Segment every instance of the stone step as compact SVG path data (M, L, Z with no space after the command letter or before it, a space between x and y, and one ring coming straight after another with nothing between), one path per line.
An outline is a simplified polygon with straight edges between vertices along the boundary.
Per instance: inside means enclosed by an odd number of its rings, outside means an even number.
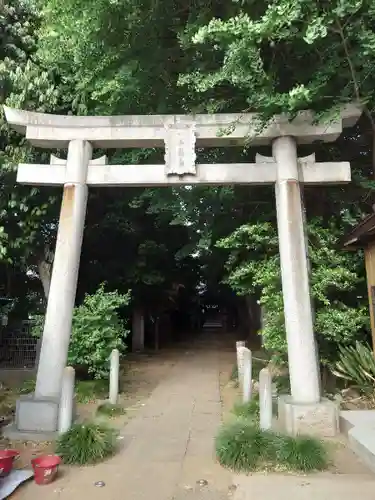
M355 410L351 411L342 411L340 414L340 428L344 435L348 437L349 444L351 448L357 455L371 470L375 472L375 410Z

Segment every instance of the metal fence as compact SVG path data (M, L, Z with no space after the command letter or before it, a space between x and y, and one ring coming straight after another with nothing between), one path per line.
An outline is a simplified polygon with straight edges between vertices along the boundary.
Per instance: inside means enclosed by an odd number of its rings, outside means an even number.
M31 324L29 321L25 321L18 325L12 325L0 327L0 369L33 369L35 366L37 357L38 339L31 335Z

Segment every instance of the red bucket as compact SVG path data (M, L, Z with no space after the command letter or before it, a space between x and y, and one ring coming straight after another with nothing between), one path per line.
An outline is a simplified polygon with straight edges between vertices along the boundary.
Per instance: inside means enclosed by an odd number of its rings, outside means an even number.
M60 456L52 455L43 455L38 457L31 460L31 462L34 472L34 477L35 483L39 485L43 485L51 483L55 478L58 472L58 467L61 462Z
M8 449L4 449L6 450L0 450L0 476L5 476L9 474L12 469L14 460L16 458L19 456L19 452L16 450Z

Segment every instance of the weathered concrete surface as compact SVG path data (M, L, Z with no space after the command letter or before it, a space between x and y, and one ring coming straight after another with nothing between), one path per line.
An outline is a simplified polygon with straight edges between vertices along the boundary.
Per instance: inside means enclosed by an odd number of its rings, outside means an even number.
M91 141L96 148L104 148L163 147L169 128L194 125L198 146L237 146L246 142L246 137L252 136L252 145L268 145L274 138L288 135L298 137L299 144L311 143L317 140L331 142L336 140L344 128L355 124L362 111L356 104L343 107L339 119L333 123L318 125L314 123L314 114L310 111L303 111L290 123L287 116L275 116L268 126L259 134L259 121L256 114L156 115L100 116L66 116L31 112L4 107L7 121L14 129L23 134L34 146L50 148L54 147L59 148L66 147L69 141L79 139ZM221 129L228 133L220 134Z
M157 387L135 418L126 425L121 436L121 451L109 461L94 467L72 468L55 483L41 488L31 483L22 488L16 495L15 500L48 500L55 498L66 500L78 500L83 498L112 500L120 498L126 500L148 500L197 499L218 500L226 498L233 476L215 463L213 446L215 434L221 422L222 410L220 396L219 373L219 351L211 348L208 337L208 346L197 345L191 349L180 352L178 361L171 369L167 377ZM235 359L234 341L229 356L231 367ZM97 481L104 481L107 485L101 489L93 484ZM203 478L208 484L202 487L196 483Z
M337 434L339 427L339 409L338 404L326 398L322 398L318 403L304 404L306 403L295 403L290 396L279 396L278 403L278 417L280 428L292 435L304 434L315 435L319 437L333 437Z
M92 147L88 142L76 140L69 143L68 158L66 165L66 176L60 214L55 253L42 340L42 344L36 382L35 393L36 398L60 398L63 372L66 365L76 291L84 227L88 193L86 182L87 170L92 154Z
M110 187L123 186L132 187L141 185L145 187L165 185L212 185L235 184L269 185L274 183L277 178L276 165L263 163L217 164L195 164L196 173L182 176L169 176L165 165L106 165L93 163L88 166L87 185L91 187ZM351 181L350 162L323 162L301 165L301 175L304 184L312 185L331 184L344 184ZM21 184L61 186L65 179L65 165L60 163L52 167L46 164L19 164L17 174L17 182Z
M294 500L351 500L360 496L361 500L373 500L375 497L375 480L367 475L347 476L341 475L333 476L317 475L304 476L278 475L274 474L270 475L255 474L250 476L238 476L234 479L234 483L237 487L232 498L236 500L283 500L287 499Z
M320 379L316 346L314 336L310 294L309 277L301 198L301 188L299 180L299 173L296 140L291 137L280 137L273 142L273 155L278 165L278 179L275 186L279 247L284 309L285 325L288 347L288 355L291 391L292 399L298 403L316 404L320 399Z
M352 450L356 453L363 463L367 465L372 471L375 471L375 410L359 410L355 411L342 411L340 414L340 429L348 438Z

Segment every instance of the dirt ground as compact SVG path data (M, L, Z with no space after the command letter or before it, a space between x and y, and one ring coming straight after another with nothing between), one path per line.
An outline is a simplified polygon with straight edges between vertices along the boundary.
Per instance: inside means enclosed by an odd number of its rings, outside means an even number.
M128 421L136 415L138 410L145 402L153 390L168 373L169 369L176 363L172 352L167 352L163 356L149 355L129 356L123 363L121 372L120 385L122 391L119 397L119 403L125 410L125 414L113 418L102 416L96 416L96 410L102 401L93 401L83 404L77 404L77 411L80 421L96 419L94 420L105 422L115 429L120 429L124 427ZM20 450L20 456L15 463L15 468L20 469L30 467L30 463L31 459L43 454L53 453L55 447L54 443L48 442L37 443L31 442L13 441L3 438L0 441L0 449L10 448ZM15 405L16 394L7 399L7 405Z

